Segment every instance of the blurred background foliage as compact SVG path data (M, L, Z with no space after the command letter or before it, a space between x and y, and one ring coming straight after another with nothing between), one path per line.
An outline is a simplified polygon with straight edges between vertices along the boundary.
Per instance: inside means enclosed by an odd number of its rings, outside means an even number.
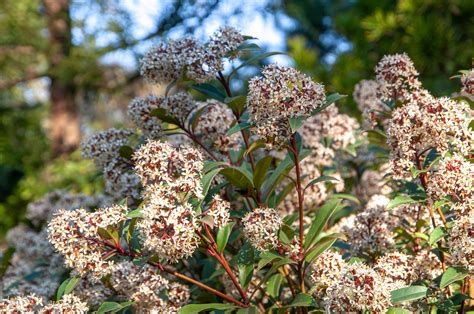
M96 129L127 125L126 106L132 97L150 92L151 87L142 84L135 65L127 67L119 62L110 62L118 52L126 51L137 61L147 45L171 34L196 34L203 29L225 24L234 17L232 25L239 28L239 18L245 19L245 12L238 6L228 10L230 1L222 0L196 1L188 0L156 1L157 15L153 27L136 35L131 11L119 0L2 0L0 7L0 238L8 228L22 220L26 204L51 190L59 188L92 194L101 189L102 183L92 163L81 159L78 150L80 137ZM359 80L372 77L375 64L386 53L407 52L414 61L427 88L437 95L449 94L459 89L459 82L448 79L459 71L470 67L474 51L474 0L268 0L258 7L260 16L273 24L284 44L281 50L286 50L291 57L290 63L325 84L328 90L351 95L354 86ZM341 110L358 116L357 107L348 98Z

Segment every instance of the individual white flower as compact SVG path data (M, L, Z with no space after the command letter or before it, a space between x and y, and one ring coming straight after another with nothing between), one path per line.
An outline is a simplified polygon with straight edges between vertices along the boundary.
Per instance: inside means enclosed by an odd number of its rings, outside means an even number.
M278 213L275 209L271 208L260 207L255 209L251 212L247 213L242 219L244 233L246 237L255 248L262 252L268 251L270 249L275 248L278 244L278 231L282 224L282 220Z

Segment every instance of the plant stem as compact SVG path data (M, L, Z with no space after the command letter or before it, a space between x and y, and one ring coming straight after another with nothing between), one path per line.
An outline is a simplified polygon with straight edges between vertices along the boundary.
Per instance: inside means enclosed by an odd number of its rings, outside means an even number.
M304 195L301 182L300 162L297 147L296 137L296 133L294 133L291 138L292 150L294 157L294 161L296 173L296 188L298 196L299 225L299 242L300 248L299 252L301 260L298 265L298 271L299 275L300 285L301 292L305 292L304 273L303 245L304 241L304 223L303 221Z
M223 253L219 253L218 250L217 244L214 239L208 227L204 224L204 228L209 239L211 243L208 247L214 255L213 255L220 264L222 265L232 281L235 287L236 287L244 302L244 303L248 304L248 298L246 293L241 286L232 271ZM202 234L198 232L199 235L204 241L205 239Z

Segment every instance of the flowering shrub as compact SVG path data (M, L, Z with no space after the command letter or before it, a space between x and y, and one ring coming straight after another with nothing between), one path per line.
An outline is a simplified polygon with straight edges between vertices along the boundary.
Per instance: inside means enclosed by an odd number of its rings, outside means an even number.
M324 86L294 68L270 64L248 83L248 95L233 95L230 82L236 70L270 55L263 53L240 63L227 76L223 73L225 62L236 62L241 55L260 48L232 27L220 28L205 44L191 38L165 42L151 49L141 61L140 72L149 83L168 85L166 95L137 98L129 105L129 115L137 129L105 130L86 139L82 147L83 156L94 160L103 173L105 188L101 195L88 196L56 191L28 207L27 216L33 228L21 225L9 231L8 242L13 250L5 251L2 288L5 299L0 302L0 313L40 312L45 313L113 312L188 313L216 310L244 313L279 311L305 313L309 311L395 313L407 311L463 311L472 306L473 244L474 167L472 163L473 142L472 117L472 71L463 73L461 94L453 98L432 96L419 81L416 67L406 54L385 56L375 68L375 80L363 80L355 87L354 96L364 119L361 127L357 120L340 112L334 103L345 96L326 93ZM193 100L197 92L210 98L204 102ZM173 85L179 90L170 96Z

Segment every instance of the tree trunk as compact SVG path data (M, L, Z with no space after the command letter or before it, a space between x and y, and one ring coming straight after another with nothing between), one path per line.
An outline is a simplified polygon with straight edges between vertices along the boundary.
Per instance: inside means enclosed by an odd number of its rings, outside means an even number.
M49 131L52 144L52 151L54 157L70 153L76 149L80 142L80 125L77 105L75 102L75 88L70 79L61 74L66 69L61 69L63 61L69 56L72 44L71 37L71 21L69 9L69 0L43 0L49 35L49 52L48 56L51 76L50 95L51 108L50 113L50 127Z

